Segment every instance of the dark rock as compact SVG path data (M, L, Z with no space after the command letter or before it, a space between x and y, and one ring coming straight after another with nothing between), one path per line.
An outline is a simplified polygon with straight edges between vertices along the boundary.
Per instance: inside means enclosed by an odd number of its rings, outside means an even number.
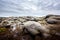
M51 24L55 24L60 23L60 16L58 15L47 15L45 18L45 19L47 22L47 23Z

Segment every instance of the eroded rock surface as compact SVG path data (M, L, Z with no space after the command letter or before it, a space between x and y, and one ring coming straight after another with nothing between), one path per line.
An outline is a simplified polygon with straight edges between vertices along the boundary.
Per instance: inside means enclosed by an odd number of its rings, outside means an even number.
M0 17L0 40L6 40L4 39L9 40L60 40L60 15L48 15L45 17L33 17L29 16L17 17Z

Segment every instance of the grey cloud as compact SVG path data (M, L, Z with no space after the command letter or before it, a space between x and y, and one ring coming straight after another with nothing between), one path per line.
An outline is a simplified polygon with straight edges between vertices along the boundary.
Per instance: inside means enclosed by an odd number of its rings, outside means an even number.
M40 16L46 15L51 13L51 14L54 14L55 13L56 14L57 13L57 14L60 14L60 0L0 0L0 13L1 15L0 16L4 16L5 13L5 16L9 16L10 15L11 16L13 14L13 16L16 16L16 15L18 16L18 15L20 16L23 15L24 16L24 15L32 15L33 17L34 15L38 15L39 16L40 15ZM17 15L17 14L19 14ZM8 13L8 14L7 13ZM15 14L15 15L14 14Z

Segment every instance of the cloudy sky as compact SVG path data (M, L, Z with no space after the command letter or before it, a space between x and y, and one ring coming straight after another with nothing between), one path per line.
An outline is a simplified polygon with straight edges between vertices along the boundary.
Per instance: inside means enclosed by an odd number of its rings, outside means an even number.
M1 17L6 16L42 16L50 14L55 14L60 15L60 0L0 0L0 16L3 16Z

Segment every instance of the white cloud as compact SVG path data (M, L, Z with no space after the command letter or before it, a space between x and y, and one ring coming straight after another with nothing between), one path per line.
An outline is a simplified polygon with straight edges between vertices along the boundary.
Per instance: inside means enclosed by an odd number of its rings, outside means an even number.
M29 0L27 1L31 1L33 0Z
M60 14L60 1L58 0L0 0L0 11L1 15L0 16L19 16L24 15L22 16L27 15L36 16L36 15L40 16L39 15L41 16L49 14Z

